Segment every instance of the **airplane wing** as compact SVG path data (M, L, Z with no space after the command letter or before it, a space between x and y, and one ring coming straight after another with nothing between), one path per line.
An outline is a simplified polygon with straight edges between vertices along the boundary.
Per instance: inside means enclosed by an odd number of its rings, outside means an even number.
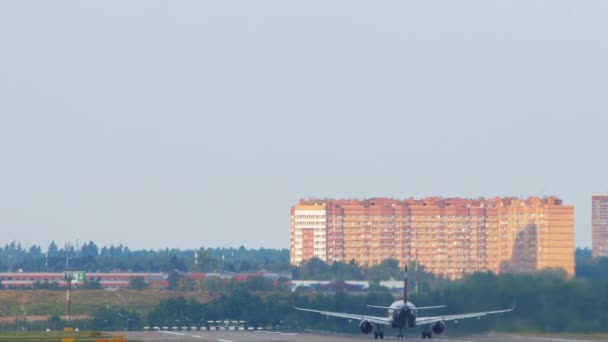
M326 316L329 316L349 319L358 320L366 320L372 323L387 325L392 324L388 317L366 316L366 315L343 313L333 312L327 311L323 311L307 309L299 308L294 306L294 309L301 311L304 311L316 313Z
M502 313L513 311L514 307L504 310L491 311L471 313L440 316L424 317L417 317L416 321L416 325L423 325L435 323L441 321L448 321L461 319L481 317L486 315Z

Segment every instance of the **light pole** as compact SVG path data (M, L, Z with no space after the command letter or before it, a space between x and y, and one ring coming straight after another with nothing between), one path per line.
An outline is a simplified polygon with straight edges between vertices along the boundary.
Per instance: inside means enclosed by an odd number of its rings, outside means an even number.
M67 302L66 307L67 324L69 325L70 324L71 314L71 299L70 294L72 283L74 279L74 275L71 271L66 271L64 274L64 278L67 282L66 293ZM67 262L66 260L66 264L67 266Z

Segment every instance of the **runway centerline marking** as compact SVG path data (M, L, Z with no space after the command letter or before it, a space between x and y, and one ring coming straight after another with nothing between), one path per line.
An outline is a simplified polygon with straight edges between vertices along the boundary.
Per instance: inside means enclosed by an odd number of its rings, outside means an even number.
M164 331L159 331L162 333L175 335L182 336L187 336L186 334L174 332Z

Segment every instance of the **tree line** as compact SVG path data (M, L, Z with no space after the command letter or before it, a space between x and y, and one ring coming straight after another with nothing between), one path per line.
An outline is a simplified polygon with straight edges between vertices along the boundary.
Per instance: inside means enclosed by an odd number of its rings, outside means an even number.
M568 278L563 270L547 270L530 274L509 273L497 275L488 272L476 273L451 282L424 271L423 266L410 277L410 284L419 281L418 292L411 295L411 299L419 306L446 305L446 308L427 313L433 315L491 310L516 306L515 312L502 315L485 317L479 320L463 320L458 324L448 323L451 335L485 331L550 332L608 332L608 265L608 258L591 259L589 250L578 250L577 255L577 277ZM313 314L294 311L293 306L335 311L384 315L369 308L365 305L387 305L400 297L375 283L366 294L294 292L273 289L251 282L247 283L236 283L224 288L218 287L211 289L215 296L211 301L204 303L183 299L170 299L162 302L153 310L141 319L149 324L173 326L176 322L195 321L204 323L209 320L244 320L254 326L279 325L285 329L297 330L310 329L358 333L357 322L324 317ZM401 279L403 274L396 260L386 260L380 264L367 269L360 269L353 263L326 264L314 259L294 269L294 277L334 279L367 279L373 282L390 278Z
M51 242L44 252L41 246L36 245L25 247L18 243L12 242L0 248L0 271L7 272L21 270L25 272L64 272L67 265L70 269L90 272L169 272L175 270L182 272L251 272L258 271L283 272L290 271L291 267L289 263L289 251L285 249L248 249L242 246L238 248L208 248L188 249L132 250L123 245L104 247L100 247L92 241L78 246L70 245L58 246L55 242Z
M533 274L507 274L477 273L443 287L427 289L411 295L410 300L419 306L446 305L443 309L421 311L418 315L435 315L503 309L516 305L514 312L475 319L461 320L458 324L447 322L448 334L455 335L489 331L543 333L608 333L608 279L584 278L567 278L563 272L548 270ZM180 297L163 300L149 312L135 312L124 308L101 306L92 312L92 319L81 323L84 328L99 330L139 329L145 326L171 327L175 326L204 327L211 321L235 320L246 321L246 325L256 327L278 326L282 329L298 331L305 330L333 331L359 334L358 322L335 318L327 318L318 314L296 311L293 306L315 309L383 316L384 310L366 307L366 305L387 305L401 297L378 285L365 294L292 292L285 289L254 288L254 284L239 283L212 293L212 299L206 302Z
M562 270L547 270L531 274L520 274L510 273L498 275L491 273L476 273L457 281L444 283L439 286L424 286L416 293L411 293L411 299L417 306L447 305L442 309L420 312L420 314L435 315L504 309L515 305L515 311L502 315L488 316L478 320L463 320L457 324L449 323L449 331L453 334L487 331L550 332L608 332L608 278L584 277L568 278ZM367 304L385 306L400 298L400 294L395 294L380 286L373 287L364 295L341 292L330 294L304 292L274 291L270 292L255 290L244 284L224 291L218 290L212 300L206 303L183 299L170 299L163 301L142 319L149 324L172 326L178 321L205 322L209 320L244 320L255 326L260 325L264 326L280 324L283 328L296 330L307 329L328 330L357 333L357 322L328 318L310 313L294 311L293 306L341 312L381 315L386 313L376 309L366 308Z
M187 250L174 249L152 250L132 250L125 246L99 247L91 241L80 246L66 245L60 247L53 241L44 252L40 246L35 245L25 248L21 244L13 242L0 248L0 271L49 272L61 272L65 270L67 260L70 269L91 272L169 272L171 288L185 290L197 288L197 284L183 280L179 275L188 272L254 272L263 271L292 274L292 279L317 280L368 280L374 283L390 279L402 279L403 273L396 260L388 259L379 264L369 267L361 267L353 261L328 264L321 260L314 258L297 267L289 264L289 251L285 249L248 249L242 246L238 248L203 248ZM584 278L608 278L608 258L600 258L592 259L590 249L579 249L575 251L576 269L576 276ZM427 272L421 267L415 274L419 286L431 288L443 287L450 282ZM34 288L53 289L56 284L36 284ZM144 283L136 282L131 287L140 290L146 287ZM100 285L92 282L84 288L99 289ZM416 268L413 262L411 269Z
M200 326L211 320L243 320L252 326L280 325L284 329L307 329L328 330L358 333L357 322L324 317L314 314L293 311L293 305L315 309L381 315L385 315L364 305L387 305L400 296L379 285L379 280L403 278L403 271L396 260L389 259L373 267L363 268L353 262L328 264L315 258L297 267L288 267L295 279L350 280L369 280L372 284L368 292L354 295L346 292L324 293L305 291L291 292L287 286L275 286L269 278L251 277L245 281L210 279L198 282L186 281L177 270L192 271L194 266L185 261L190 251L132 251L124 248L107 248L105 252L87 254L81 250L79 257L91 257L95 260L104 258L132 262L127 256L137 259L138 254L154 259L163 254L166 267L175 278L173 289L185 291L207 291L212 299L203 303L191 299L177 298L163 300L149 312L133 311L125 307L110 307L102 305L91 312L91 319L80 323L85 328L100 330L116 330L140 328L144 326ZM484 317L480 320L463 320L458 325L448 324L449 330L453 334L492 330L499 331L542 332L608 332L608 262L608 258L592 258L589 249L578 249L576 253L576 277L570 279L561 270L547 270L531 274L508 273L497 275L490 273L477 273L456 281L450 281L426 272L421 265L415 273L415 265L411 265L410 284L413 302L420 306L446 304L446 309L433 310L432 315L491 310L516 306L516 311L504 315ZM200 250L210 261L203 265L212 269L222 262L229 263L234 267L245 260L251 265L277 265L286 260L278 250L251 250L239 249L210 249ZM7 252L24 251L18 246L0 247L0 255L3 261ZM44 325L60 326L63 322L53 315L48 322L38 323L42 329ZM417 281L418 293L413 293L414 285ZM133 281L133 287L146 285ZM58 249L55 253L60 259L62 251ZM31 260L39 252L33 251Z

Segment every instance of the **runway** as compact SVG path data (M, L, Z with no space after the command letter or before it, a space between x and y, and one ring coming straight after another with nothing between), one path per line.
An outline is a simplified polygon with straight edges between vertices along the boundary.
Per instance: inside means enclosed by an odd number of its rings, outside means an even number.
M374 341L373 336L365 335L342 335L286 332L276 331L167 331L163 332L122 332L118 334L125 336L128 341L135 340L146 342L158 342L162 341L175 342L189 341L210 342L334 342L357 341ZM451 337L443 335L433 336L431 341L450 342L570 342L597 342L606 339L596 339L584 337L578 338L563 337L527 336L512 334L487 334L482 335L463 337ZM419 335L406 336L405 341L411 342L430 341L421 339ZM395 336L386 335L385 340L397 340Z

